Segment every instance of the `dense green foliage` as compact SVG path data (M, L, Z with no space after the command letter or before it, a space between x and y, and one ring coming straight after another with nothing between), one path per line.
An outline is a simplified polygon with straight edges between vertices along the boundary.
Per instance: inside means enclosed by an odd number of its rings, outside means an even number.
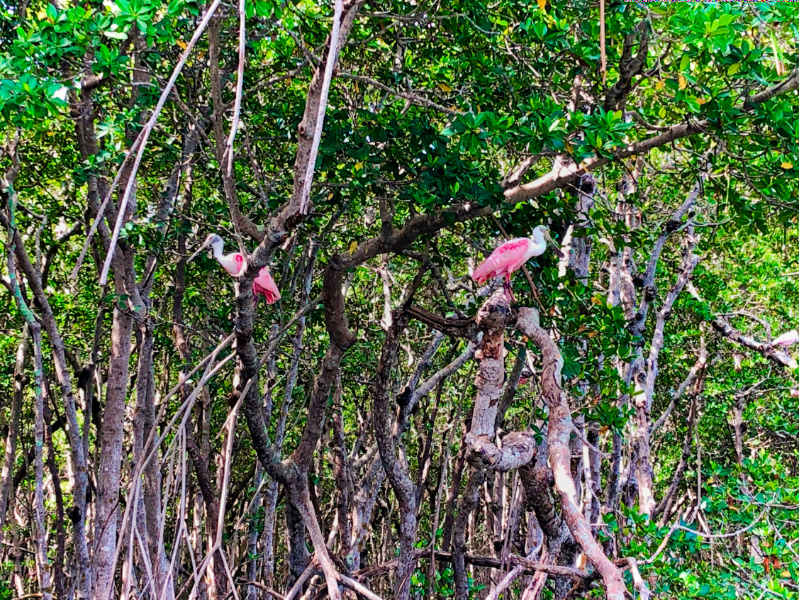
M563 356L563 383L580 433L572 435L573 469L590 520L592 496L584 435L599 447L601 517L591 525L606 554L623 568L628 591L639 594L625 557L633 557L654 598L799 598L799 385L796 372L775 356L770 339L799 326L799 175L798 14L793 3L604 3L604 48L597 2L371 0L344 4L358 12L334 72L311 193L312 211L293 219L267 259L283 298L274 305L258 302L254 332L262 394L275 403L267 431L289 457L311 427L308 407L330 360L332 307L322 274L345 260L345 319L355 342L334 366L341 385L325 398L326 418L306 475L321 528L342 573L353 566L335 508L347 485L337 481L335 416L342 415L344 448L353 469L350 496L369 489L375 389L391 325L407 302L453 321L472 319L488 296L467 275L503 237L527 236L542 222L573 257L570 265L548 251L513 277L516 306L535 306ZM89 544L100 535L96 512L107 397L120 385L126 404L117 469L122 471L118 518L129 503L140 447L141 378L149 373L158 432L167 432L157 454L165 513L162 548L170 560L184 509L188 531L174 569L174 596L190 581L189 535L199 561L216 535L185 449L189 435L169 423L203 373L163 402L172 388L242 322L242 291L209 255L184 262L210 232L252 253L295 191L299 135L311 79L326 55L333 7L327 3L246 0L246 61L232 175L227 178L225 146L236 102L239 33L236 3L223 3L190 54L147 143L108 286L98 284L128 173L123 164L208 6L194 0L0 1L0 127L4 230L14 189L19 232L63 340L90 472L86 531ZM44 483L45 533L35 531L33 350L22 373L14 373L23 325L4 258L0 316L0 418L14 455L0 483L10 498L3 524L1 576L15 596L40 591L34 555L36 537L44 537L59 600L76 593L80 562L71 519L75 462L51 330L43 326L46 438ZM289 550L290 494L277 491L270 516L264 475L242 411L229 456L225 431L243 393L233 359L208 382L188 420L224 509L222 545L241 596L269 594L244 582L254 579L284 594L297 577ZM416 406L399 444L419 497L416 547L454 553L444 522L459 511L457 493L466 487L477 361L470 359ZM514 472L490 474L467 532L468 553L478 556L525 555L524 539L537 515ZM523 348L534 357L498 432L533 431L543 442L548 415L541 393L539 349L510 325L505 335L507 378ZM396 490L382 478L359 552L360 569L398 557L400 525ZM679 472L669 514L644 515L632 439L669 409L670 417L650 435L655 502L662 501ZM436 332L416 317L401 334L399 357L389 368L390 396L398 400ZM151 595L143 551L122 526L115 595ZM643 407L630 370L638 357L646 372L661 309L672 291L649 407ZM437 561L433 582L424 556L411 579L411 594L456 597L455 575L448 562ZM424 215L444 222L363 258L373 240ZM114 378L112 331L131 314L129 379ZM77 274L72 273L109 184L121 168L124 174ZM428 378L464 351L468 340L447 335L421 377ZM471 597L484 599L502 577L499 570L476 566L469 572ZM44 321L46 311L17 255L17 276L26 302ZM387 600L400 588L389 569L363 581ZM264 529L275 528L274 576L265 567ZM221 599L230 588L210 575L198 594ZM575 597L603 597L603 578L569 592ZM15 382L23 400L16 448L12 444ZM540 597L565 597L552 574ZM580 185L591 183L591 210L581 212ZM661 236L666 240L647 284L646 269ZM618 498L612 499L614 448L619 451ZM521 597L530 575L523 575L504 597ZM152 335L151 369L141 367L147 335ZM594 572L577 553L560 563ZM580 177L556 177L558 165L574 165ZM702 356L705 360L681 395L676 392ZM181 477L187 486L188 508L181 509ZM514 180L510 175L527 159L527 169ZM691 209L672 217L689 196Z

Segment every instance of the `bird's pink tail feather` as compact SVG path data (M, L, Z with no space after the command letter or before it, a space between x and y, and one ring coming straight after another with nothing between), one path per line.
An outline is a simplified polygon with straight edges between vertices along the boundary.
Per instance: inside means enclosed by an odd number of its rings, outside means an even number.
M486 261L477 268L472 274L472 278L476 283L481 284L487 280L494 276L494 272L490 265Z

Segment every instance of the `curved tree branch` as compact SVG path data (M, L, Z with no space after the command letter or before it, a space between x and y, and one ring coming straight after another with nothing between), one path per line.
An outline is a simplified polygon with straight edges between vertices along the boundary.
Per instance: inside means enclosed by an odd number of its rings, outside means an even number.
M563 360L556 345L539 323L538 311L532 308L520 308L517 328L530 338L541 351L543 355L541 382L543 394L549 406L549 417L548 432L549 454L556 489L560 498L564 519L575 540L600 573L604 581L608 600L624 600L626 588L619 568L610 561L593 535L589 524L582 513L571 471L571 453L569 443L572 426L571 411L564 391L561 386L561 371Z

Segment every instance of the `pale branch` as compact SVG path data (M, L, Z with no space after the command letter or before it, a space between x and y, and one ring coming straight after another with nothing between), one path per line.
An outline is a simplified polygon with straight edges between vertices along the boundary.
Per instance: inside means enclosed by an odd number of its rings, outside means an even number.
M419 400L427 395L442 381L460 369L463 364L474 355L475 347L473 343L469 342L463 352L450 363L438 371L426 380L417 388L412 393L408 406L411 410L419 401Z
M517 186L520 182L523 176L543 158L551 153L542 152L542 153L534 154L526 157L508 173L501 183L503 188L507 189Z
M103 222L105 212L111 199L112 195L135 152L137 151L142 139L138 136L130 148L118 170L111 185L107 191L103 200L96 213L94 221L89 231L70 275L70 279L74 279L77 277L94 235Z
M799 368L799 365L793 357L785 351L768 343L758 341L752 337L744 334L735 329L723 318L717 316L710 319L711 325L724 337L736 344L757 352L766 358L778 365L793 370ZM699 301L704 302L696 288L689 282L687 288L694 298Z
M241 108L241 104L243 93L244 72L246 57L246 23L245 0L239 0L238 6L239 18L239 37L237 79L235 99L234 112L229 135L226 145L227 165L227 178L232 176L234 150L234 142L239 127Z
M699 261L699 257L693 254L693 250L698 240L696 235L690 232L688 237L687 244L683 259L683 264L677 280L673 287L665 299L657 315L655 327L650 346L650 352L646 364L647 368L645 390L645 396L647 404L647 411L651 410L652 401L654 394L655 382L659 373L658 362L659 356L664 344L664 335L665 323L670 317L674 303L689 281Z
M683 263L676 282L664 301L658 313L650 345L649 356L644 360L642 349L638 349L638 356L630 367L630 371L637 393L634 398L635 414L634 421L635 425L630 442L632 451L631 466L634 470L639 500L639 512L649 516L655 507L654 492L654 472L651 457L650 430L650 414L654 393L655 384L659 371L659 356L664 344L664 335L665 323L669 319L673 305L677 298L684 288L699 261L699 257L692 254L698 239L690 226L683 258ZM647 300L645 293L641 301L642 307Z
M110 242L108 253L101 272L100 281L101 286L106 285L109 270L112 262L117 241L125 218L126 208L134 188L136 180L136 176L149 136L153 129L162 109L174 86L178 77L190 54L220 4L222 0L214 0L208 8L203 18L188 43L162 92L149 120L148 120L138 138L140 140L128 178L128 182L117 210L117 218ZM124 164L119 169L120 174L126 169Z
M433 336L433 338L418 361L416 368L406 384L403 392L413 393L417 389L419 381L424 371L428 366L440 347L445 335L440 332L436 332Z
M339 572L338 578L343 584L356 592L361 596L369 600L383 600L382 598L367 588L362 584L356 580L350 578L340 573Z
M499 600L500 597L526 569L525 569L524 565L517 564L514 568L507 572L502 579L498 582L494 588L488 595L485 600ZM527 558L531 560L533 559L534 554L531 553Z
M639 600L649 600L651 593L646 583L639 572L637 561L634 557L627 557L626 560L630 569L630 572L632 576L634 586L638 592Z
M246 297L250 283L257 275L260 269L268 263L274 251L285 239L289 230L307 217L311 205L310 194L319 143L321 136L330 82L338 57L338 49L344 45L360 8L366 0L350 0L343 6L340 0L336 0L332 28L326 42L328 49L325 60L317 65L309 85L303 117L298 127L298 141L294 169L293 191L290 199L278 213L272 217L263 232L254 237L260 241L259 245L249 258L246 273L240 278ZM250 298L242 298L243 303Z
M246 256L246 250L242 234L246 234L256 240L260 240L263 234L260 228L242 212L234 178L227 170L227 139L230 133L225 131L224 125L227 106L223 99L224 82L225 74L221 66L222 45L221 38L222 21L224 17L221 13L213 18L208 28L208 69L210 78L211 96L213 111L210 120L212 126L214 141L212 146L225 198L233 227L234 236L240 252Z
M153 427L150 431L147 439L144 443L140 459L132 470L134 474L130 481L128 492L126 496L129 500L125 508L119 530L125 531L128 523L135 518L134 511L136 504L135 500L141 481L141 476L148 464L154 457L164 439L170 434L177 421L181 421L177 429L182 430L185 426L191 412L191 408L204 387L235 355L231 354L217 363L217 356L234 340L234 334L231 334L219 344L163 398L159 412L154 421L160 424L165 416L169 404L168 400L181 390L190 376L204 366L206 367L198 383L163 428ZM124 539L119 537L111 564L116 564L121 551Z
M619 568L611 562L593 535L589 524L582 513L571 471L571 452L569 442L572 427L571 412L566 395L561 386L561 371L563 360L557 346L539 323L538 313L535 309L524 307L519 310L517 328L530 338L543 353L543 363L541 371L541 383L543 395L547 398L549 407L548 439L549 447L549 457L556 489L560 498L563 517L576 542L580 545L585 555L594 565L604 580L608 600L624 600L626 588Z
M707 121L693 121L682 123L671 127L660 135L627 145L612 152L610 157L595 157L588 158L578 164L572 161L563 163L556 161L551 171L531 182L510 188L504 192L505 201L514 203L535 198L552 191L561 188L571 181L614 161L642 154L705 130L708 125Z
M702 362L699 370L694 378L699 377L691 395L691 401L681 455L668 489L662 498L652 512L652 516L656 519L659 515L664 514L664 520L669 518L675 494L679 485L682 481L685 470L687 466L687 461L690 455L696 417L698 409L697 405L699 393L702 385L706 362ZM700 364L704 355L696 364Z
M771 506L767 505L761 513L749 524L739 529L732 532L720 534L714 534L698 531L680 524L683 519L677 518L671 526L653 555L647 559L641 561L637 561L637 564L652 564L660 555L665 549L673 533L678 530L682 530L702 538L709 539L725 539L737 537L755 527L758 523L768 512ZM695 506L694 511L694 517L697 510Z
M307 157L304 157L305 163L305 170L304 177L300 180L295 179L294 194L291 202L298 205L298 212L302 215L307 214L310 206L310 194L317 155L322 133L327 105L329 91L335 65L338 59L339 44L346 39L347 33L343 36L344 40L339 40L339 31L342 26L343 0L334 0L334 13L328 52L324 64L324 73L315 114L311 114L307 109L312 105L308 104L300 128L300 135L307 135L308 127L313 131ZM299 162L301 155L298 149L297 157ZM309 94L307 98L311 99L313 95Z
M669 404L662 414L651 427L650 434L653 434L665 424L675 407L677 402L681 399L684 394L686 389L691 385L699 373L705 366L707 362L707 353L704 347L700 351L699 357L691 369L674 394Z
M668 221L663 225L662 230L655 243L643 274L643 292L632 326L634 335L643 336L649 308L657 292L655 281L660 256L666 243L673 233L680 229L682 219L691 212L702 189L702 184L707 174L703 173L698 179L686 199L672 214Z

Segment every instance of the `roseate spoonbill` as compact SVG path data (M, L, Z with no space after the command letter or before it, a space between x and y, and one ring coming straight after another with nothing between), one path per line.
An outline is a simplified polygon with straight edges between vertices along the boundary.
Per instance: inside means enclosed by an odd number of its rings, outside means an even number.
M794 329L779 336L772 341L772 346L780 346L786 348L799 340L799 332L795 329Z
M245 258L243 254L239 252L235 252L223 255L224 243L221 237L216 234L210 234L199 248L187 261L188 262L195 258L201 251L210 246L213 251L213 256L230 275L236 277L241 274L245 264Z
M494 250L490 256L476 269L472 275L473 280L479 284L498 276L505 276L504 286L505 292L510 300L514 300L510 284L512 273L522 267L530 258L539 256L545 252L548 241L553 247L555 252L562 258L563 254L549 235L549 229L545 224L534 227L532 238L517 238L506 241Z
M201 246L188 260L192 260L204 249L210 246L213 250L213 256L230 275L237 277L242 273L246 260L243 254L238 252L223 254L224 243L221 237L215 234L210 234ZM263 267L252 283L252 290L256 302L259 294L263 296L268 304L272 304L278 301L281 297L278 289L267 267Z
M252 287L254 298L257 300L259 294L264 296L267 304L273 304L278 301L281 297L280 293L267 267L263 267L260 271L258 276L253 280Z

